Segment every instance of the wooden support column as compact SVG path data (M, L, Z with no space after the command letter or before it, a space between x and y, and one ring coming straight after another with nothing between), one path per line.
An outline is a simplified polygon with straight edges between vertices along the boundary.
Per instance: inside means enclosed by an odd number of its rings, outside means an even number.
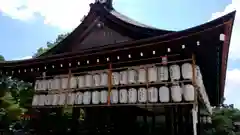
M108 100L107 103L109 107L111 103L111 97L112 83L112 65L110 62L108 72Z

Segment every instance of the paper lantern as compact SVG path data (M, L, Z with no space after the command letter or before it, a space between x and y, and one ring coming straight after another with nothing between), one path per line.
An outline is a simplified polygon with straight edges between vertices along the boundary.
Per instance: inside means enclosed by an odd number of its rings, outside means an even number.
M61 85L62 83L61 88L63 89L67 89L68 87L68 78L67 77L63 77L61 80Z
M72 89L77 88L77 78L74 76L73 75L70 79L70 88Z
M100 91L100 102L103 104L107 103L108 97L108 91L104 90Z
M147 89L145 88L139 88L138 93L138 102L141 103L146 103L147 101Z
M100 86L101 84L101 76L98 74L94 74L93 76L93 80L94 86Z
M99 104L100 102L100 92L98 91L93 91L92 94L92 104Z
M127 89L120 89L119 92L119 101L120 103L124 103L124 104L128 102L128 94Z
M120 81L120 74L117 72L113 72L112 75L112 84L115 85L119 85Z
M173 85L171 88L171 97L174 102L181 102L182 100L182 88L178 85Z
M147 73L146 69L142 68L138 69L138 83L146 83L147 79L146 76L147 78Z
M168 87L164 86L163 86L159 88L159 98L160 102L170 102L170 92Z
M35 86L34 87L35 91L39 91L40 89L40 80L36 80L35 82Z
M38 105L39 96L38 95L34 95L32 102L33 107L34 106Z
M181 67L181 70L183 79L186 79L191 80L193 76L192 64L188 63L184 63Z
M78 76L78 88L82 88L85 87L85 77L83 76Z
M132 69L128 70L128 82L129 84L133 84L137 82L138 78L138 76L136 71Z
M175 65L171 65L169 69L170 75L170 79L173 80L179 80L180 78L180 69L179 65L173 64Z
M53 88L53 79L46 80L47 82L47 88L48 90L52 90Z
M87 91L86 90L83 94L83 104L88 105L91 103L91 97L92 99L91 95L91 92Z
M209 115L207 118L207 123L212 123L212 119Z
M39 95L39 106L44 106L45 99L45 95Z
M66 96L64 93L60 93L62 94L59 94L59 100L58 105L64 105L65 104Z
M67 104L69 105L73 105L75 101L75 93L68 93L67 96L68 96L67 99Z
M111 92L111 103L115 104L118 103L118 90L114 89L112 89Z
M129 84L128 83L128 77L127 79L128 74L127 71L121 71L120 74L120 84L125 85Z
M157 80L157 68L155 67L151 67L149 68L148 69L148 82L156 82Z
M136 103L137 101L137 90L134 88L130 88L128 91L128 103Z
M53 100L52 105L57 105L59 101L59 97L60 99L59 94L54 94L53 96Z
M52 84L53 84L52 87L53 90L59 90L60 88L61 82L59 81L62 81L58 78L54 78Z
M93 76L91 74L87 74L86 76L85 74L85 86L88 87L92 87L93 83Z
M48 85L48 81L46 80L41 80L40 83L40 90L43 91L47 90Z
M83 103L83 93L81 92L77 92L75 95L75 104L79 104L78 105Z
M158 76L158 81L168 81L169 77L168 68L167 66L161 66L157 68Z
M158 102L158 89L154 87L150 87L148 90L148 98L149 102L154 103Z
M101 77L100 81L101 79L101 86L107 86L108 84L108 74L104 72L100 74Z
M186 102L187 101L194 101L195 97L195 91L193 85L187 84L188 85L184 85L182 91L183 89L183 96Z

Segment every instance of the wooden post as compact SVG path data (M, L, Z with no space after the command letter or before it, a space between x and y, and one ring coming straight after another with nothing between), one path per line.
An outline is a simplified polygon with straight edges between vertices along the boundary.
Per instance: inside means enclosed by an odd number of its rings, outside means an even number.
M111 97L112 83L112 65L110 62L108 72L108 100L107 103L109 107L110 105L110 101L111 103L110 99Z
M68 76L67 89L68 91L70 88L70 81L72 74L70 69L69 68ZM68 97L69 92L66 92L65 97L65 109L67 107Z

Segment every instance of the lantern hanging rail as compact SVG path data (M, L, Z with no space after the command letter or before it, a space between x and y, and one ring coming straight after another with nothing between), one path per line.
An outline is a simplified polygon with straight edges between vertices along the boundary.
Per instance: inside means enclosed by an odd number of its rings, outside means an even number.
M115 88L125 88L140 87L144 87L148 86L148 87L160 85L170 85L178 83L192 83L192 81L190 80L180 80L178 81L172 81L160 82L156 82L148 83L150 82L142 83L129 84L123 85L113 85L110 87ZM43 90L35 91L35 93L60 93L75 92L88 91L104 89L108 89L108 86L97 86L95 87L76 88L73 88L65 89L61 91L57 90Z
M169 61L165 63L167 64L159 63L147 64L143 64L136 66L137 65L133 66L125 66L117 68L112 68L112 71L115 71L127 69L139 69L139 67L145 67L147 68L153 66L159 66L163 65L174 64L186 62L191 62L192 59L190 58L186 59L179 60ZM108 72L108 69L103 69L101 70L93 71L73 72L73 70L71 70L73 76L87 74L93 74L97 73ZM123 64L135 62L142 61L140 60L135 60L137 61L124 62L112 63L112 66L117 65L123 63ZM68 75L64 74L62 75L57 75L57 77L61 78L62 77L68 77ZM55 76L53 75L49 76L45 76L45 78L54 78ZM101 65L97 65L93 66L90 66L87 68L99 66ZM41 79L44 77L36 77L36 79ZM106 64L103 65L106 66ZM147 60L149 60L148 58ZM159 60L159 57L158 58Z
M129 106L144 107L151 107L166 106L170 106L185 105L193 105L194 103L194 101L190 101L186 102L176 102L160 103L156 103L140 104L135 103L137 104L109 104L111 105L105 104L97 104L93 105L95 104L83 105L68 105L68 107L111 107L124 106L122 107L127 106L125 107ZM64 105L49 105L45 106L30 106L33 108L61 108L66 106Z

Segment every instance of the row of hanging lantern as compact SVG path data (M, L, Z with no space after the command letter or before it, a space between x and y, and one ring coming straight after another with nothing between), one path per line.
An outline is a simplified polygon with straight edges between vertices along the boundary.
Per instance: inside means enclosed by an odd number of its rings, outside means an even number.
M212 123L212 119L211 116L200 116L200 122L204 124L208 123L211 124Z
M111 103L114 104L119 104L117 103L124 104L145 103L149 102L150 103L166 103L171 102L194 101L195 97L195 92L194 87L190 84L186 84L181 87L178 85L174 85L169 88L165 86L160 87L159 89L155 87L151 87L147 89L143 87L138 89L134 88L126 89L119 89L121 90L113 89L111 91ZM39 95L35 95L33 99L32 105L36 106L39 105L41 106L46 105L61 105L65 104L67 99L67 104L71 105L76 104L107 104L108 92L107 90L101 90L99 91L87 91L83 92L71 93L66 94L66 93L57 94Z
M154 82L158 82L177 81L182 79L187 80L191 80L192 78L192 64L188 63L185 63L180 66L176 64L168 66L154 66L148 67L144 66L137 68L130 68L130 69L118 72L113 72L112 75L112 86L123 85L142 83L143 84L148 82L150 83ZM102 72L96 73L98 72L89 73L85 75L81 76L72 76L70 79L70 85L69 85L71 89L82 88L88 88L100 86L104 86L107 87L108 85L108 76L107 72ZM66 77L58 78L60 77L54 77L53 79L43 80L37 80L35 84L35 89L36 91L43 90L53 90L68 89L68 78ZM197 69L199 69L198 66ZM201 76L201 74L198 75Z

